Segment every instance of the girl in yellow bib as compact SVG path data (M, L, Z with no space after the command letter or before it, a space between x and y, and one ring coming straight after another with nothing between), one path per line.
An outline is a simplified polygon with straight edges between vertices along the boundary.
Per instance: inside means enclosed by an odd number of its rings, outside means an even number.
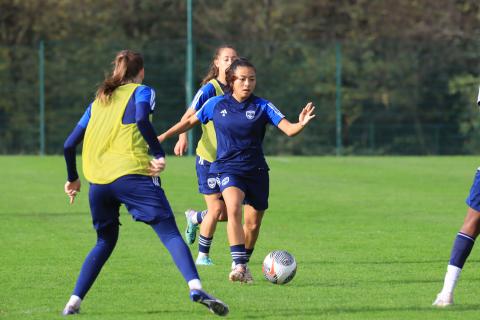
M225 315L229 312L227 305L203 291L199 276L189 250L182 238L177 227L172 210L161 186L159 175L165 168L165 155L150 121L155 105L155 93L153 89L141 84L144 78L143 58L140 54L129 50L125 50L118 53L113 63L114 67L113 72L98 89L95 101L89 105L80 121L65 142L64 153L67 165L68 179L65 185L65 191L70 198L71 205L80 189L80 182L75 164L76 146L83 140L83 152L82 156L84 176L90 182L89 199L93 223L97 233L97 243L86 258L82 267L73 292L63 311L64 316L79 313L81 303L116 245L119 231L119 209L122 203L136 221L141 221L151 226L170 253L176 265L189 287L191 300L205 305L209 310L218 315ZM153 157L151 161L149 150Z
M200 225L199 246L199 252L196 261L196 265L209 265L213 264L209 254L217 221L224 221L227 219L225 205L221 197L220 189L216 182L215 176L209 173L211 163L216 159L217 145L215 132L212 122L202 126L202 135L198 143L196 150L196 171L197 175L199 192L204 195L204 198L207 205L207 210L197 212L189 208L185 213L187 221L187 225L185 233L185 238L188 244L193 244L195 240L197 230ZM216 96L223 95L226 84L225 71L237 57L236 49L228 45L224 45L217 48L208 73L202 81L202 86L196 94L190 106L181 119L184 120L196 113L208 99ZM179 139L175 147L174 151L176 155L183 155L187 148L188 143L186 134L184 133L179 135Z

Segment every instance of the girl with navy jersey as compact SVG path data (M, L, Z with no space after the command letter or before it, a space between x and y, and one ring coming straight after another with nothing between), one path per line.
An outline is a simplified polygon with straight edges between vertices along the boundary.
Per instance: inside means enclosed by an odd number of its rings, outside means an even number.
M227 71L226 76L229 93L209 99L195 115L175 125L160 136L160 141L191 128L199 122L206 123L210 121L214 124L217 140L217 157L210 167L210 173L215 175L225 202L228 217L227 230L231 254L234 265L229 276L229 280L249 283L253 281L251 274L247 266L247 257L246 248L253 249L258 237L263 216L265 211L268 207L269 183L268 167L263 153L262 144L267 124L273 125L289 136L294 136L301 132L313 117L314 106L311 102L305 106L299 115L298 123L290 123L275 106L267 100L253 95L256 83L256 68L247 60L243 58L234 61ZM242 204L244 204L244 225L242 228ZM244 232L244 228L250 231Z
M185 239L188 244L193 244L195 240L197 230L200 224L199 247L199 252L196 261L196 265L212 265L213 263L209 253L212 243L217 221L223 221L227 220L225 205L222 199L219 187L216 183L215 177L209 173L211 163L215 160L217 143L214 127L212 123L208 123L202 126L202 135L198 143L196 150L196 169L199 192L204 195L205 202L207 206L207 210L199 211L188 209L185 213L187 221L187 226L185 232ZM181 120L187 119L198 111L208 99L219 95L223 95L226 87L226 70L237 56L235 49L228 45L224 45L217 48L208 73L202 81L202 86L196 94L190 106L185 113ZM181 133L174 149L175 154L181 156L186 151L188 143L186 133Z
M178 230L172 210L161 186L159 175L165 168L164 153L149 119L155 107L155 93L152 88L141 84L144 77L143 59L140 54L129 50L125 50L118 53L115 59L113 72L98 89L95 101L90 104L82 118L64 144L64 153L67 165L68 178L64 188L72 204L81 186L75 164L76 146L83 140L82 162L84 175L90 184L89 199L93 224L97 234L97 243L85 259L72 295L63 310L64 316L79 313L81 303L115 247L119 232L119 209L122 202L134 219L150 225L170 253L176 265L190 288L190 300L206 305L214 314L224 315L228 314L228 305L204 292L190 252ZM150 149L153 159L148 153Z
M472 250L476 239L480 233L480 166L476 171L469 194L466 200L468 207L466 215L462 226L455 238L451 252L450 258L444 280L444 284L442 289L432 304L437 307L447 307L455 304L453 299L454 291L464 265ZM480 87L476 105L480 106Z

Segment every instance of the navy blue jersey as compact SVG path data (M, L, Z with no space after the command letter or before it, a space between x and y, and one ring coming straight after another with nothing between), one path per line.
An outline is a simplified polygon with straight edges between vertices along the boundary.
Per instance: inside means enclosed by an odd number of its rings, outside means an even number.
M251 174L259 170L269 170L264 157L262 146L267 124L271 124L277 126L284 116L271 102L262 98L251 95L248 99L240 103L229 94L209 99L196 114L197 118L204 124L209 121L213 122L215 129L217 141L217 159L211 164L210 173L220 173Z
M212 83L208 82L198 90L189 108L191 108L197 111L203 106L203 104L211 98L217 96L217 94L214 86ZM225 87L221 82L217 80L218 84L219 84L223 91L225 91Z

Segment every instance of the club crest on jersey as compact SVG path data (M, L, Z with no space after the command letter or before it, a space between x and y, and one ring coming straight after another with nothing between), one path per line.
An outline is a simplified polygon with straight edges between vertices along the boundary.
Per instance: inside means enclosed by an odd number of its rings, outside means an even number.
M228 110L224 109L219 113L221 113L223 117L225 117L227 113L227 111Z
M217 183L216 179L214 178L208 178L207 183L208 183L208 187L211 189L214 189Z
M222 186L224 186L229 183L229 177L226 177L222 180L221 184L222 182Z
M250 111L246 111L246 115L247 119L251 120L254 119L255 115L255 111L253 110L248 110Z

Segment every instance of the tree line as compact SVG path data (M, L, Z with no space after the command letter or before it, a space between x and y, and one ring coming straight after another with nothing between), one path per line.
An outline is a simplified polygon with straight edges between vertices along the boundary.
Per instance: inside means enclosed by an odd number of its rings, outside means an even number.
M478 111L475 105L479 81L480 35L479 1L439 0L372 1L364 0L301 0L297 1L275 0L193 0L193 11L195 62L195 83L199 83L207 69L215 47L225 42L234 45L242 56L249 57L258 69L258 94L269 99L290 118L295 117L302 106L311 99L317 106L318 119L304 134L294 139L267 134L266 149L269 154L331 154L335 152L337 86L336 79L339 63L341 67L342 140L344 153L407 154L469 154L478 151L479 124ZM185 88L186 0L100 0L0 0L0 153L38 153L38 53L40 40L45 43L45 83L47 152L61 153L63 141L92 98L96 87L110 67L115 52L126 47L142 51L146 62L146 82L157 90L156 128L161 131L179 119L186 105Z

